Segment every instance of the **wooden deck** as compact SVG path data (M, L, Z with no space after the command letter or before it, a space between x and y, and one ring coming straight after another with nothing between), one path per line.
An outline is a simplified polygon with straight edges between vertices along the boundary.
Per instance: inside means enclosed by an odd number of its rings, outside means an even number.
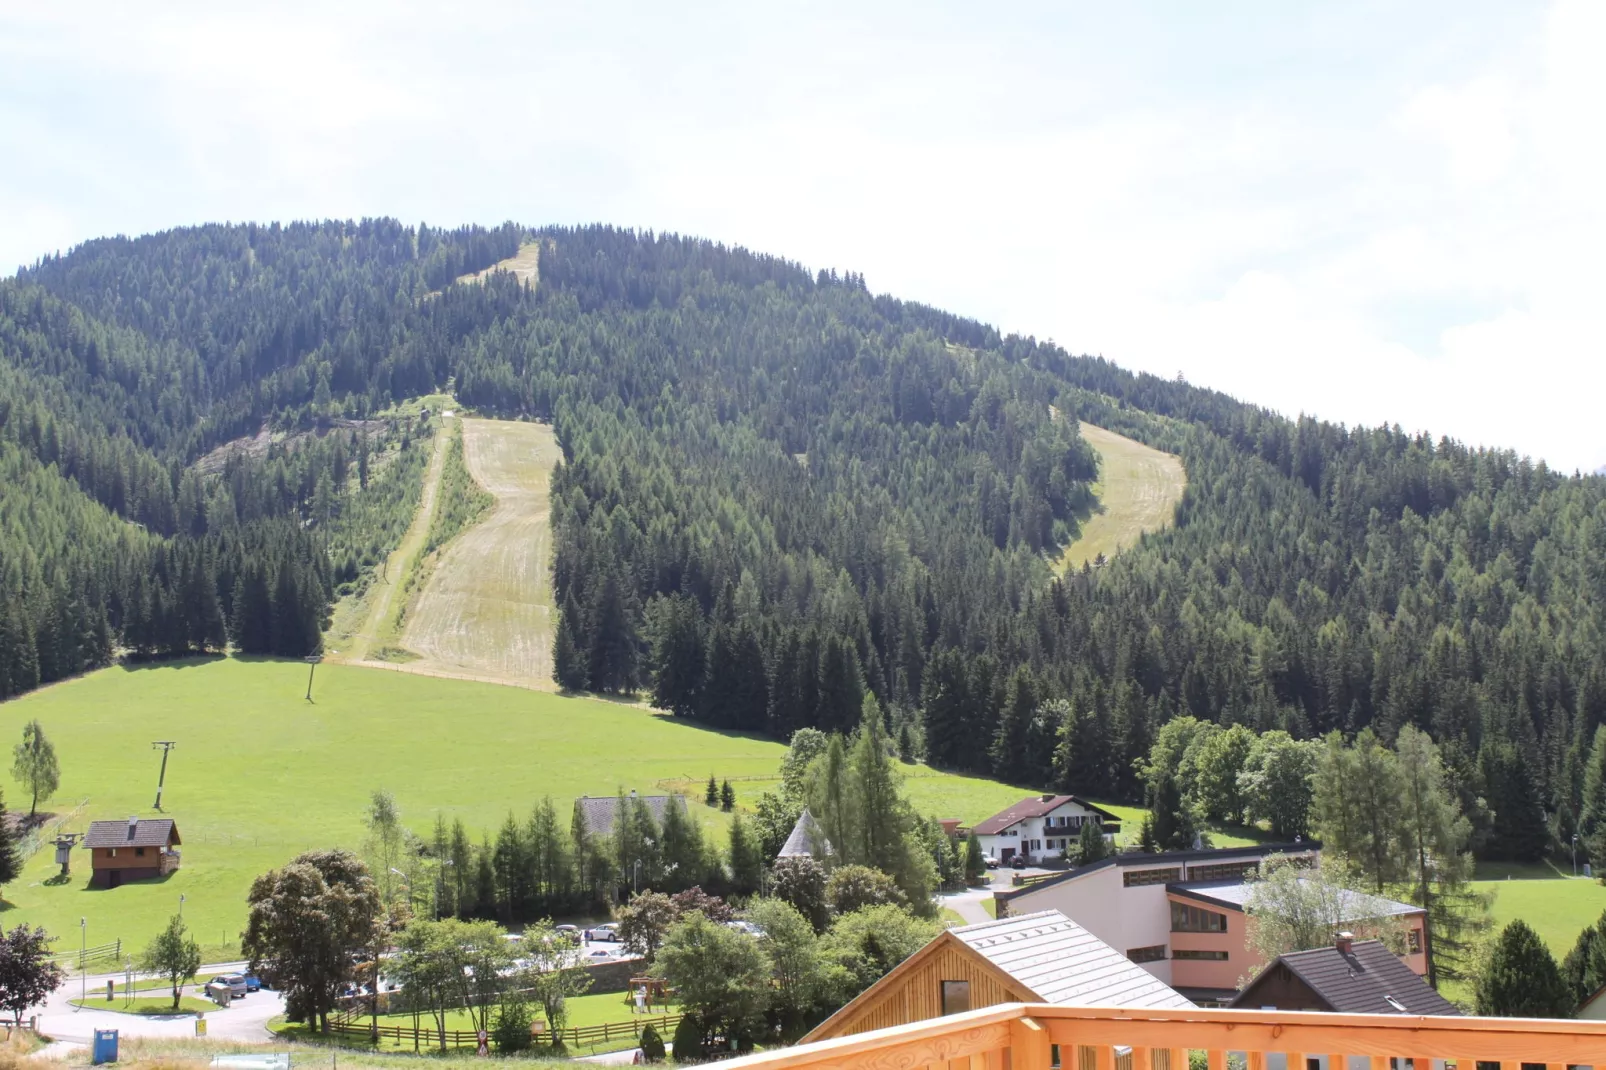
M1133 1010L1011 1004L769 1052L720 1063L722 1070L1117 1070L1188 1070L1190 1052L1204 1052L1209 1070L1227 1070L1229 1053L1241 1054L1247 1070L1305 1070L1313 1058L1323 1070L1390 1070L1392 1058L1397 1070L1428 1070L1436 1059L1462 1070L1478 1070L1477 1063L1496 1064L1503 1070L1520 1070L1521 1064L1542 1064L1553 1070L1576 1067L1606 1068L1606 1022L1462 1017L1426 1017L1235 1010Z

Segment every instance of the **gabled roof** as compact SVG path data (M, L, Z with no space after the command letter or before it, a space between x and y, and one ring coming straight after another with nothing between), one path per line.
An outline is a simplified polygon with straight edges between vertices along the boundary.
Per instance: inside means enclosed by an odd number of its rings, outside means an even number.
M170 842L181 843L173 819L139 819L131 818L125 821L117 820L91 822L82 844L88 848L102 848L166 846Z
M601 797L582 796L574 803L588 832L594 836L605 837L613 835L621 798L615 796ZM630 798L639 798L646 806L654 821L661 826L671 800L680 807L685 808L684 796L678 795L639 796L633 794Z
M1430 1015L1457 1015L1461 1012L1376 939L1352 943L1348 954L1332 946L1285 954L1272 963L1231 1002L1233 1008L1254 1008L1260 1006L1259 990L1280 967L1288 970L1333 1012L1350 1013Z
M1068 803L1074 803L1110 822L1119 822L1118 816L1074 795L1039 795L1023 799L997 814L977 824L972 830L976 835L995 835L1023 820L1043 816Z
M834 853L833 848L809 810L804 808L785 843L779 853L777 858L802 857L827 857Z
M1240 912L1245 911L1256 882L1239 880L1178 882L1167 884L1167 891L1181 897ZM1371 918L1391 917L1425 913L1422 907L1348 889L1336 889L1342 902L1341 921L1356 921ZM1299 884L1307 883L1306 878L1299 878Z
M1095 937L1059 911L1050 910L952 929L949 933L1037 995L1042 1002L1061 1005L1193 1009L1193 1004L1114 948Z
M952 947L974 956L984 970L994 975L1005 990L1021 1001L1080 1006L1193 1009L1193 1003L1056 910L948 929L825 1020L799 1042L805 1043L837 1036L865 1007L875 1005L884 994L944 947Z

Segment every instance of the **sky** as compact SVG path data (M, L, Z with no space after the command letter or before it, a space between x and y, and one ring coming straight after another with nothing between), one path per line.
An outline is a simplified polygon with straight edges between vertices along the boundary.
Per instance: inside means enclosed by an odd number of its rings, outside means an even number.
M337 5L37 4L0 0L0 265L19 265L94 237L206 222L390 215L431 225L600 222L693 234L867 276L869 288L936 306L1281 410L1352 424L1388 423L1523 452L1568 472L1606 466L1606 62L1606 4L1599 0L1298 3L962 3L590 4L350 2Z

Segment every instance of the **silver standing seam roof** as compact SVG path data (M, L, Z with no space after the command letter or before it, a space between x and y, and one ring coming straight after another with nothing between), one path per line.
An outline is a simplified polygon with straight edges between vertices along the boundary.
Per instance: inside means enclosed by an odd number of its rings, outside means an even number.
M1061 913L1051 910L950 929L951 934L1049 1003L1073 1006L1127 1007L1193 1009L1195 1004Z
M781 858L802 857L820 858L833 855L833 848L809 810L804 808L777 857Z

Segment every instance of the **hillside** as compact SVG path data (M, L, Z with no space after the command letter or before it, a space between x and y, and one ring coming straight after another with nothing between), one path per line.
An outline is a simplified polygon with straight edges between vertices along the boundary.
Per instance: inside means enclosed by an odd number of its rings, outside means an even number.
M118 517L144 524L170 562L103 595L86 579L31 568L16 541L3 548L6 606L26 605L27 625L1 641L36 647L76 605L104 609L110 635L153 656L221 645L221 623L260 648L292 653L342 584L362 584L412 516L399 496L359 539L339 532L369 491L351 477L349 435L214 478L186 467L211 447L271 423L309 428L386 411L403 398L452 386L463 403L488 416L548 418L563 459L551 476L553 668L562 685L604 692L650 691L657 705L689 719L785 738L796 726L853 724L864 691L877 694L897 734L942 766L1121 798L1137 794L1134 766L1162 722L1179 713L1301 734L1421 725L1439 740L1486 854L1544 850L1526 830L1579 813L1588 742L1606 715L1606 479L1565 476L1512 454L1404 432L1287 419L1188 384L1154 378L869 289L864 279L697 240L601 227L438 231L377 222L215 227L91 243L0 284L0 435ZM1112 465L1077 429L1085 423L1180 459L1188 481L1171 523L1089 573L1055 574ZM241 631L234 590L259 606L263 589L295 610L261 619L301 621L282 635ZM534 288L507 270L452 284L522 251ZM421 428L401 418L386 450L416 450ZM62 537L41 521L27 538L56 553ZM211 589L221 620L176 636L207 614ZM202 616L176 608L193 593Z
M19 880L5 887L4 917L8 926L23 920L65 934L84 916L92 945L121 938L138 948L164 924L183 893L186 917L200 941L213 946L234 942L243 924L248 883L302 850L340 845L359 850L366 837L361 817L373 789L393 792L404 823L427 842L437 818L463 821L474 844L495 833L511 814L522 823L541 799L551 795L565 830L575 796L682 790L696 799L709 774L732 779L744 810L775 785L784 746L758 738L717 732L619 703L329 664L317 668L313 703L304 701L307 668L296 661L215 659L127 669L112 668L34 692L3 707L8 724L37 717L48 729L62 758L61 787L47 808L63 813L88 800L75 829L92 819L150 816L159 757L148 746L152 736L179 740L168 767L163 813L177 822L184 840L182 869L162 881L128 884L111 894L87 889L87 858L77 855L71 881L58 884L49 847L32 857ZM1019 798L1022 790L914 767L910 795L922 811L977 821ZM699 802L691 812L722 837L730 817ZM4 776L6 799L19 798L18 786Z

